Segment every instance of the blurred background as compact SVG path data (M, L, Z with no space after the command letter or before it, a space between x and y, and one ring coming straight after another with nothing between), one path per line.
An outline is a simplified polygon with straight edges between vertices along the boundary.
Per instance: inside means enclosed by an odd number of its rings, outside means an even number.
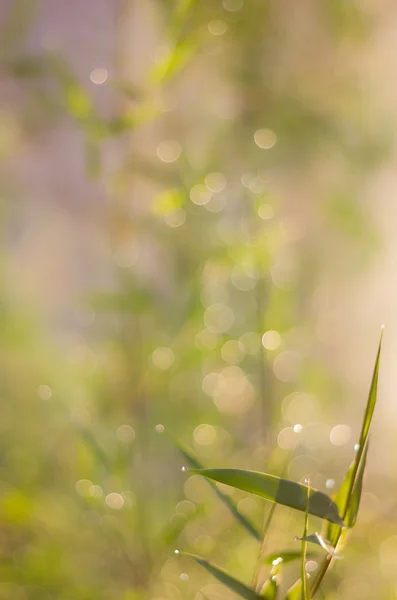
M226 568L248 583L252 580L260 543L248 535L205 481L180 469L187 462L174 445L177 438L206 466L234 466L279 474L286 464L289 479L311 478L312 485L330 494L340 483L353 456L370 381L381 324L386 323L379 398L360 516L344 556L324 582L327 599L397 598L396 412L394 355L397 348L397 249L396 48L397 8L391 0L303 0L299 2L252 0L1 0L0 5L0 180L2 247L0 258L0 387L0 598L18 600L215 600L236 598L194 563L173 555L175 547L196 553ZM269 551L296 549L293 537L302 533L302 516L279 507L268 542ZM269 506L258 498L226 488L242 514L260 529ZM286 587L299 577L299 565L292 564L282 573Z

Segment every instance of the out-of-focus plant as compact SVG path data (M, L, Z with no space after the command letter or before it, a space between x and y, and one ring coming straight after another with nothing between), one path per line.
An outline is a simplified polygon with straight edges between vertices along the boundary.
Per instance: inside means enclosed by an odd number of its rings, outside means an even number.
M4 302L3 391L3 427L1 531L4 540L2 581L14 582L5 596L108 599L187 598L200 588L206 598L227 597L193 570L180 574L180 561L170 557L170 548L183 547L210 560L215 548L229 570L248 580L261 540L262 507L242 492L212 486L221 502L189 472L181 499L177 452L161 433L165 430L182 441L183 450L200 465L216 462L239 468L250 462L252 468L280 474L285 465L290 480L308 476L314 489L338 477L327 428L345 404L347 390L328 362L330 327L321 323L321 281L326 271L337 285L351 262L357 268L378 241L361 196L367 179L386 148L380 120L349 71L343 48L353 56L370 31L359 7L341 2L292 3L232 0L222 2L181 0L149 3L158 38L143 78L127 78L112 64L106 81L80 73L58 51L25 49L26 37L40 15L41 3L13 0L10 18L2 31L1 76L14 92L0 101L1 191L5 199L3 220L8 246L2 258L2 292L14 283L6 265L13 248L14 213L24 200L17 181L9 182L8 162L22 145L66 119L69 127L78 131L86 152L86 172L108 203L97 219L111 252L102 265L108 285L89 294L81 308L86 327L51 343L42 332L48 323L25 322L13 296ZM288 539L293 517L280 521L275 513L271 532L279 545ZM142 60L141 52L131 57L116 34L115 43L126 64ZM125 22L131 2L118 2L119 23ZM99 93L110 94L106 111L97 101ZM335 545L336 529L322 536ZM134 20L146 13L137 1ZM112 151L118 160L105 162ZM287 553L284 562L301 554Z

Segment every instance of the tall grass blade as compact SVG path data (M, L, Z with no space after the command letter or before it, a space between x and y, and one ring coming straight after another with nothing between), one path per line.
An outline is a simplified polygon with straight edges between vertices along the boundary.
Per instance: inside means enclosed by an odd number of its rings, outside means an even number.
M368 436L377 399L377 390L379 370L379 366L383 332L382 330L372 377L371 385L361 431L356 456L351 468L348 472L337 496L336 503L344 519L346 517L352 497L355 485L358 483L358 475L359 469L367 444Z
M302 590L302 600L311 600L312 597L310 591L306 570L306 561L307 541L306 541L308 529L309 511L310 489L310 485L308 481L306 507L304 525L304 530L302 540L301 572Z
M193 469L194 472L219 482L254 494L276 503L305 512L306 506L307 486L303 484L280 478L276 476L264 473L237 469ZM317 516L327 520L340 526L344 525L338 511L337 507L330 497L321 492L311 488L309 494L309 503L308 510L311 515Z
M261 596L244 584L222 569L202 558L196 555L181 551L179 555L191 558L204 568L219 581L235 592L241 597L247 600L264 600Z
M347 527L352 527L356 521L361 497L363 476L366 464L366 458L368 450L368 438L373 414L377 399L377 393L380 359L383 335L383 326L381 334L371 381L370 389L360 435L357 452L354 460L350 467L340 488L335 501L337 507L340 512ZM338 543L340 547L345 536L340 527L336 527L332 524L328 524L326 536L334 547L338 550ZM312 590L313 594L317 591L332 561L326 558L321 565L317 574Z
M241 525L252 536L257 540L261 541L262 537L259 531L251 521L239 512L237 507L231 498L221 491L212 480L208 479L208 483L212 488L218 497L226 506ZM203 467L197 458L193 456L189 450L179 442L175 441L176 446L183 456L195 470L204 470Z

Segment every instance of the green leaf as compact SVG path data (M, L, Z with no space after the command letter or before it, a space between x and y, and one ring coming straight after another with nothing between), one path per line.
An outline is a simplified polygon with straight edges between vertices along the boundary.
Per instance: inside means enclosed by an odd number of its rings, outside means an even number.
M268 555L264 558L264 563L268 565L272 565L275 561L279 560L280 563L286 563L301 559L301 551L283 551L276 553L272 553ZM317 556L317 554L308 552L307 554L307 558L313 558Z
M256 540L261 541L262 537L260 533L252 522L246 517L239 512L237 507L233 500L219 489L213 481L209 480L207 481L218 497L227 507L236 519L246 530L249 534L253 536ZM193 466L195 470L204 470L197 458L193 456L191 452L179 442L175 440L175 443L178 449L187 461Z
M194 469L193 471L206 477L227 485L252 493L271 501L297 510L306 511L306 497L308 489L306 485L277 477L269 474L258 472L236 469ZM311 487L309 501L309 512L310 514L327 520L340 526L344 525L339 513L336 504L325 494L312 488Z
M247 600L263 600L263 598L250 588L238 580L222 569L210 563L206 560L196 555L185 552L179 552L180 555L191 558L203 567L219 581Z
M288 591L286 597L285 595L285 600L302 600L302 583L301 579L298 579Z

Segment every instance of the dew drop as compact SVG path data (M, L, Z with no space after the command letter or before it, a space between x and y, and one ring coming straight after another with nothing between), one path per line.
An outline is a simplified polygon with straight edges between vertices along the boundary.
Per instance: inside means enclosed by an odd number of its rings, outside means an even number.
M277 580L277 576L272 576L272 581L276 581Z
M190 576L186 573L182 573L180 576L180 580L184 581L188 581L189 577Z
M185 466L182 466L181 470L182 472L186 472L188 469L188 467L184 465Z
M174 552L175 555L178 555L180 553L178 549L175 549Z
M332 489L335 485L335 481L332 479L327 479L326 484L325 484L327 489Z
M295 424L293 428L294 432L297 433L301 433L303 428L301 424Z
M164 425L160 424L157 424L155 427L155 431L159 433L163 433L165 429Z
M305 478L304 481L305 484L308 485L310 484L310 482L309 478Z
M360 449L360 445L358 443L354 445L354 451L356 452Z

